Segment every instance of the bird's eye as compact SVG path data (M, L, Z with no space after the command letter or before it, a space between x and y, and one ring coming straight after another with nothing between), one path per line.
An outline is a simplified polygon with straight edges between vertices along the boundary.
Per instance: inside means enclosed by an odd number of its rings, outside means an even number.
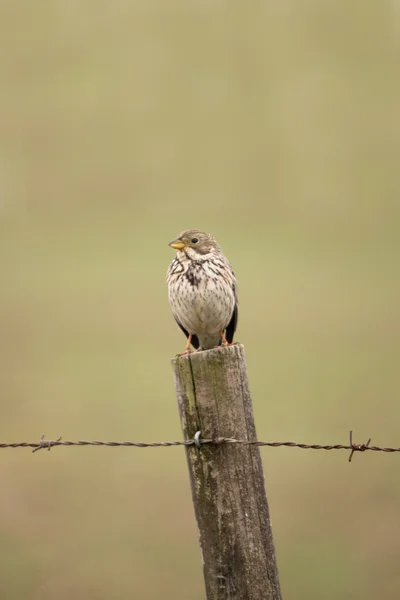
M197 243L199 241L198 238L192 238L191 241L193 244Z

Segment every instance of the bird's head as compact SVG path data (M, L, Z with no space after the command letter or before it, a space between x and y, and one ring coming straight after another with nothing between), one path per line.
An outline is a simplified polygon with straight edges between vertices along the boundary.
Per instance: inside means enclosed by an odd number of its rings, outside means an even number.
M201 255L207 254L213 250L219 250L219 246L215 240L210 234L193 229L185 231L169 243L170 246L178 251L184 251L190 258L194 258L196 254Z

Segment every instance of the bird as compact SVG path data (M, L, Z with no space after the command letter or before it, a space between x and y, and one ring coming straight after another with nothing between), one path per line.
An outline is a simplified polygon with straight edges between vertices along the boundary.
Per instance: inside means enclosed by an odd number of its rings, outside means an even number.
M196 351L209 349L219 346L227 346L232 344L237 325L238 313L237 280L231 266L217 242L211 234L192 229L183 232L176 238L169 242L169 246L176 250L176 254L167 271L167 282L169 302L176 322L187 338L187 344L183 354L189 354L191 344Z

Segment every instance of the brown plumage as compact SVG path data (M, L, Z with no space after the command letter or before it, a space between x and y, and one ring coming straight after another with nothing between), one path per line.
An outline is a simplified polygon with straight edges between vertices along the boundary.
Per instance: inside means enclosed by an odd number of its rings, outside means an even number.
M175 320L188 339L186 349L188 353L191 343L195 349L203 350L212 348L221 344L232 344L237 322L238 311L237 304L237 286L236 279L231 266L213 237L209 234L195 230L188 230L168 244L178 251L167 272L167 280L169 300Z

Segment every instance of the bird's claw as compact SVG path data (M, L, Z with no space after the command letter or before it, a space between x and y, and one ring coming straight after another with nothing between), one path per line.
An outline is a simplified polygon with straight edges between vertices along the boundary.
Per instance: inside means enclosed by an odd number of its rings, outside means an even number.
M185 356L189 356L192 352L192 350L188 349L186 350L182 353L177 354L178 357Z
M215 346L215 348L220 349L227 347L230 347L238 344L239 343L235 342L230 343L226 341L227 342L222 342L217 346Z

